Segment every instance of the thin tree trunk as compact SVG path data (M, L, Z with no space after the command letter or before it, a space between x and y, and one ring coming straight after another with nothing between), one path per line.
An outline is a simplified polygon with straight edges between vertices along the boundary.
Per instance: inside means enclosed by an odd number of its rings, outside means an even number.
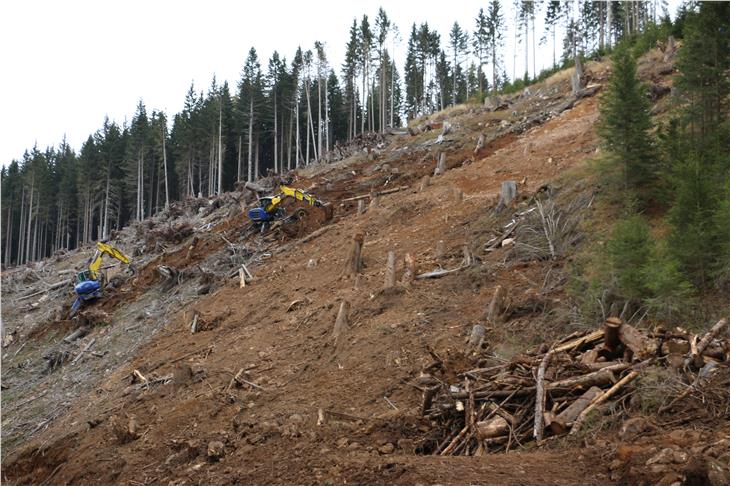
M295 146L296 159L295 168L299 168L300 166L301 153L300 136L299 110L299 99L297 95L295 116L296 122L296 148Z
M9 266L10 262L10 258L12 243L12 211L13 207L11 203L8 209L7 221L7 225L5 235L6 235L5 242L5 250L4 254L3 261L6 266Z
M249 122L248 145L248 173L247 181L252 181L252 158L253 136L252 134L254 117L253 110L253 93L251 93L249 115Z
M329 108L328 85L328 79L326 76L325 81L325 150L327 153L330 149L330 124L329 126L330 119L329 112L330 114Z
M165 208L167 209L169 206L169 194L168 177L168 173L166 153L166 121L160 125L162 125L162 137L163 159L164 174L165 194Z
M321 74L319 71L319 65L318 68L318 78L317 82L318 96L318 119L317 142L317 150L316 155L317 161L321 155L322 151L322 114L321 110L322 106L321 85Z
M108 231L109 203L110 181L110 172L111 168L109 163L107 172L105 193L104 210L103 226L102 239L106 240L108 237Z
M255 161L254 180L258 180L260 175L259 166L259 155L260 149L259 140L259 136L257 133L255 145L256 149L255 157Z
M223 180L223 169L222 165L223 161L222 154L222 98L221 96L219 106L219 120L218 143L218 163L217 194L222 194L223 190L222 186Z
M31 251L31 234L33 218L33 210L34 188L34 176L31 180L31 186L29 207L28 218L28 224L26 240L26 249L25 254L26 256L25 261L27 262L29 258L32 258Z
M238 147L237 169L237 182L241 180L241 156L242 142L242 138L239 134Z
M277 108L277 96L275 90L274 93L274 152L274 172L279 174L278 144L278 131Z
M22 263L24 239L24 232L25 210L25 185L23 184L21 196L21 207L20 218L19 223L20 223L18 239L18 250L16 258L16 264L19 265Z

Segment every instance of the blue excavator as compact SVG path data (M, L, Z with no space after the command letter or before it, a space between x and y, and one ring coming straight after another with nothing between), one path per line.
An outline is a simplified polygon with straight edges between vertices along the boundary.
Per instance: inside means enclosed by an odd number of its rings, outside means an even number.
M267 225L275 221L281 221L285 223L295 222L301 220L306 214L306 209L301 207L289 216L281 203L288 198L292 198L296 201L301 201L311 206L321 208L324 212L326 221L332 218L332 210L331 206L319 200L313 195L302 190L282 185L280 188L280 193L274 196L268 196L259 198L257 207L252 208L248 212L249 219L255 223L260 224L263 232Z
M103 255L107 255L118 260L122 263L129 265L131 260L119 250L109 244L102 242L97 242L95 254L91 259L87 270L79 272L76 276L74 289L77 296L71 308L70 316L74 315L82 305L85 302L101 297L105 281L105 276L102 270Z

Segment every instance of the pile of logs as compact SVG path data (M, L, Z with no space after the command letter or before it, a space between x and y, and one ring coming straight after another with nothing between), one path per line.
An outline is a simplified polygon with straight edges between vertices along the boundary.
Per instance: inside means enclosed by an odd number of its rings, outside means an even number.
M678 327L674 332L658 329L650 333L638 329L616 318L609 318L602 329L585 333L575 333L553 344L498 365L473 369L457 374L449 373L443 360L432 351L435 362L424 371L418 380L423 394L421 414L438 425L438 435L426 449L437 455L480 455L490 452L509 450L533 441L541 442L545 437L578 433L590 414L606 403L628 397L631 382L651 366L673 367L688 374L683 377L691 387L694 370L714 369L718 362L726 361L730 352L730 343L717 338L728 323L724 318L701 338ZM457 376L459 381L448 383L437 377L439 368L447 376Z

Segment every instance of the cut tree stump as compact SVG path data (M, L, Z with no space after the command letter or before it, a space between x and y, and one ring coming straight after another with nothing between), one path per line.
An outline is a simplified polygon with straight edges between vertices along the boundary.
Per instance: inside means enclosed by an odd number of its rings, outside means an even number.
M396 279L396 257L395 252L391 250L388 253L387 257L385 275L384 288L388 289L395 287Z
M346 264L345 273L347 276L359 274L362 270L362 250L364 242L364 233L358 232L353 236L350 253Z
M504 296L505 292L502 286L498 285L495 289L494 293L487 310L487 321L493 323L497 323L501 318L502 314L504 310Z
M503 209L511 206L517 197L517 183L514 181L504 181L501 186L500 195L497 207L497 211L501 211Z
M424 175L421 179L419 187L419 192L422 192L426 190L430 183L430 178L428 175Z
M333 336L336 341L339 339L348 328L348 321L349 303L343 300L340 305L340 306L333 330Z
M474 151L475 156L479 151L484 145L484 135L482 134L480 134L477 140L476 147Z
M365 203L364 199L360 199L359 201L358 199L358 204L357 213L359 214L363 214L365 211Z
M402 279L403 284L407 285L411 285L415 279L415 277L417 274L417 263L415 258L411 253L406 253L404 259L404 271Z
M434 176L442 175L446 170L446 156L444 152L441 152L434 172Z
M435 257L436 259L440 259L444 257L445 253L445 243L442 239L437 242L435 253Z
M621 319L615 317L611 317L606 320L604 327L604 346L612 353L618 352L621 342L619 333L622 323Z
M485 338L486 334L486 330L484 326L478 324L473 326L467 346L469 351L479 350L483 345Z

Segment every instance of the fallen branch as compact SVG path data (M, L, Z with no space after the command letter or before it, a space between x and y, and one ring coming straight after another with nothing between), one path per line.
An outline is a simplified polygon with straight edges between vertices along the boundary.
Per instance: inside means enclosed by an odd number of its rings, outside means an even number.
M538 370L536 384L536 392L535 415L533 434L534 438L538 441L542 440L543 434L543 418L545 403L545 396L544 379L547 366L553 354L551 349L544 357Z
M80 352L74 359L71 363L72 365L76 363L86 351L88 351L91 346L95 343L96 339L97 338L92 338Z

